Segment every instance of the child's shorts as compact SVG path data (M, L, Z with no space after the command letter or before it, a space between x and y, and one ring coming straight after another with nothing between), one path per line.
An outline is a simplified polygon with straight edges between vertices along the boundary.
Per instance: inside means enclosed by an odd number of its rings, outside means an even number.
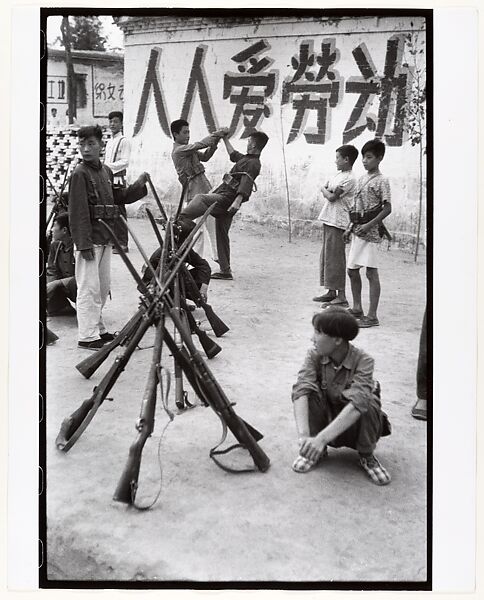
M356 269L362 267L378 268L378 244L374 242L369 242L353 234L347 262L347 269Z

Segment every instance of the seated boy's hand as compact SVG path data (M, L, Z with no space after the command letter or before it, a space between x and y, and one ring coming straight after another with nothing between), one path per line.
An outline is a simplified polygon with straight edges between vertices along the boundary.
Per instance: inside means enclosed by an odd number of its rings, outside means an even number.
M91 261L89 260L94 260L94 249L90 248L92 249L86 249L79 251L81 252L81 256L86 260Z
M318 461L323 452L326 445L324 441L320 439L316 436L317 437L311 437L303 438L303 441L300 447L300 454L309 460L314 462Z
M349 243L351 236L351 231L347 229L348 230L345 230L342 237L343 237L344 244L345 243Z

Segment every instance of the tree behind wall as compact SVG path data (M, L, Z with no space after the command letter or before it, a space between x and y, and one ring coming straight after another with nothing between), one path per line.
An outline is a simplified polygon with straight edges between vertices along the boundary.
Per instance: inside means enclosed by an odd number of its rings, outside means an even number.
M106 46L107 40L103 33L103 27L102 23L98 17L86 16L76 16L74 17L68 17L71 33L71 39L72 49L79 50L83 50L106 51ZM57 41L64 45L64 38L57 38ZM62 18L66 19L67 17Z

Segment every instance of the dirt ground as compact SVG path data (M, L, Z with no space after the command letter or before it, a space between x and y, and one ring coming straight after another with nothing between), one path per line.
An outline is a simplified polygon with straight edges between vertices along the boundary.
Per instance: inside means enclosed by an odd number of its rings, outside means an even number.
M319 306L310 299L318 292L319 241L296 237L289 245L286 232L238 220L233 225L232 245L234 281L212 281L208 300L231 329L217 341L224 350L208 363L239 415L265 434L260 444L272 461L267 473L230 474L218 468L207 454L221 436L221 423L211 409L200 406L175 416L161 442L162 488L160 500L152 510L140 512L111 500L132 443L151 356L154 331L149 331L113 390L114 402L105 402L77 444L66 454L56 450L54 443L61 421L86 399L112 363L114 355L87 381L73 368L87 353L77 347L75 317L50 318L49 325L60 337L47 351L47 551L49 580L232 581L325 582L332 581L422 581L426 580L427 526L426 487L426 424L410 417L410 410L415 398L415 378L420 327L425 305L425 265L395 249L381 251L382 298L379 313L381 326L361 331L356 342L376 360L375 377L381 382L384 408L391 419L394 434L380 441L376 454L392 474L392 484L383 488L373 485L357 463L357 453L349 449L329 449L329 458L311 473L300 475L290 469L298 450L289 392L311 340L311 317ZM104 312L109 330L119 330L137 308L138 292L119 255L112 258L112 298ZM156 496L160 481L160 467L157 455L161 432L169 419L158 403L154 436L145 444L137 501L144 505ZM157 246L148 221L138 218L129 220L149 252ZM140 268L143 260L131 242L130 258ZM250 463L243 455L225 460ZM165 349L164 364L172 369L171 359Z

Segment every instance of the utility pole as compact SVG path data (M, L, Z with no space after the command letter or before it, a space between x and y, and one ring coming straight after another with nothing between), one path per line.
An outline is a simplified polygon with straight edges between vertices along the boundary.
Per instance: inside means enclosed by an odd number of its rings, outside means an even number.
M76 85L75 75L72 61L71 48L71 40L72 40L69 20L69 16L62 17L61 30L63 42L65 50L65 54L67 73L67 89L68 111L69 124L72 124L77 116Z

